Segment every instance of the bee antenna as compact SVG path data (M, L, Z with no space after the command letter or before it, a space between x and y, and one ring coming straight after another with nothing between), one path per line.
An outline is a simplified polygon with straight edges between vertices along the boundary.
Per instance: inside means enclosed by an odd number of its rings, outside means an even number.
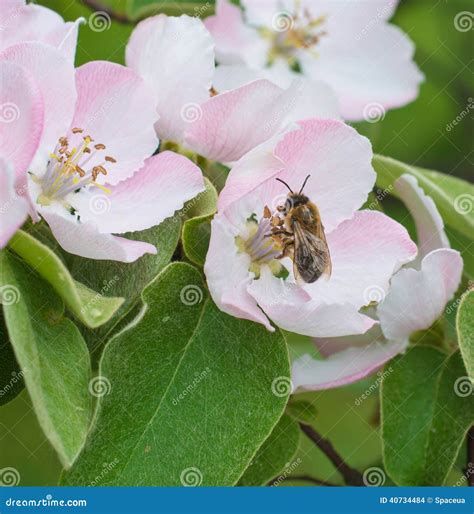
M281 179L280 178L276 178L276 180L280 182L286 186L289 190L292 194L293 192L289 185Z
M307 182L311 175L308 175L305 179L301 188L299 192L299 194L301 194Z

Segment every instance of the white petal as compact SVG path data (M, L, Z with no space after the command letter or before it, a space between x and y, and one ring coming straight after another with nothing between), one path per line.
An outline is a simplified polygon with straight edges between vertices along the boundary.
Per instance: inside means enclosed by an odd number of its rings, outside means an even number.
M395 339L406 338L415 331L429 328L441 315L447 303L457 290L461 279L463 264L459 252L451 249L439 249L431 252L423 258L420 271L410 268L405 268L401 270L392 278L389 292L385 299L377 308L377 314L381 323L382 329L387 339Z
M409 174L403 174L395 183L395 187L400 197L409 210L415 222L417 232L418 246L419 252L416 260L413 264L417 266L421 261L423 257L433 250L440 248L450 248L450 244L444 229L444 223L434 202L423 190L418 184L417 179L413 176Z
M145 78L155 95L156 107L159 118L156 127L159 137L166 140L180 141L183 131L199 112L199 105L209 97L214 69L214 54L212 38L200 20L184 15L178 18L159 15L140 22L134 30L126 49L126 63Z
M62 216L52 213L45 209L41 209L41 214L46 220L59 244L68 252L83 257L100 260L110 260L124 262L133 262L146 253L157 254L156 248L151 244L139 241L130 240L108 234L101 234L97 229L93 222L82 223L78 223L72 215L70 221Z

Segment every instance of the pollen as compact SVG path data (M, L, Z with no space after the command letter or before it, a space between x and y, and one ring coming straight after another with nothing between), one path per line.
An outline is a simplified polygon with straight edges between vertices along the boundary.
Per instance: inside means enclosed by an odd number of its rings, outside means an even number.
M261 267L266 265L275 276L287 276L287 271L279 260L282 254L282 246L280 241L272 235L272 220L274 217L268 207L265 207L262 218L259 222L254 214L247 220L245 234L237 236L235 240L237 248L241 253L246 253L250 258L249 271L255 275L255 278L259 278Z
M276 59L281 58L285 59L290 66L296 66L299 51L302 49L309 51L317 57L317 54L314 49L318 44L323 36L328 35L323 26L326 20L326 15L315 17L310 13L308 9L302 9L301 2L297 1L295 4L295 11L293 15L285 14L284 18L273 22L278 26L271 29L263 28L260 31L263 37L270 40L270 48L268 56L269 64L273 63Z
M108 169L104 166L108 164L112 166L118 161L110 155L103 155L106 145L99 142L91 146L94 140L89 134L78 138L77 136L85 131L81 127L76 127L71 130L69 137L63 136L59 138L55 150L49 154L50 159L47 166L46 172L43 177L33 176L33 180L40 185L42 189L37 199L41 204L48 204L54 201L58 201L64 205L68 205L64 198L69 194L79 192L82 188L91 187L96 187L107 193L111 191L97 182L99 177L108 175ZM70 142L78 144L73 146Z

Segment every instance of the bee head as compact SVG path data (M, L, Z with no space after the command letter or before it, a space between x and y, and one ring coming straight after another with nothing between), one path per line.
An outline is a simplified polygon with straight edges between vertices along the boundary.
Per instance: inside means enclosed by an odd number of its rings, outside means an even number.
M298 193L289 193L287 198L285 202L285 209L288 213L290 209L295 208L301 205L307 204L309 202L309 198L306 196L302 194Z

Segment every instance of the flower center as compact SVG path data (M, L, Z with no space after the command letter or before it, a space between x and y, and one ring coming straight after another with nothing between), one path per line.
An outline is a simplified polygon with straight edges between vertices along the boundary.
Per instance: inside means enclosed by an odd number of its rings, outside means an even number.
M326 18L324 15L314 18L307 9L302 9L297 1L296 8L296 12L292 15L286 12L277 13L273 19L272 24L272 30L266 29L261 29L262 35L271 41L271 47L269 53L269 64L273 63L276 58L283 58L292 66L297 65L297 57L299 50L303 49L308 50L312 50L326 33L321 27L324 23Z
M80 143L76 146L71 146L67 137L60 137L53 153L50 154L44 177L33 176L33 180L41 186L41 192L36 201L41 205L49 205L54 201L63 202L68 194L79 191L81 188L92 185L100 188L107 193L111 193L108 189L97 183L97 178L108 173L104 165L116 163L114 158L105 154L103 158L97 159L98 155L106 150L106 145L99 143L94 144L94 140L89 135L81 136L83 129L79 128L73 128L72 133L75 138L81 137ZM91 166L91 162L99 163Z
M256 216L257 215L253 214L247 221L247 232L245 236L238 236L235 238L238 251L248 254L251 260L249 271L255 274L255 278L260 278L260 270L263 265L268 265L273 274L279 277L286 278L288 272L278 259L281 255L282 251L282 247L278 240L272 236L272 218L264 217L258 222Z

